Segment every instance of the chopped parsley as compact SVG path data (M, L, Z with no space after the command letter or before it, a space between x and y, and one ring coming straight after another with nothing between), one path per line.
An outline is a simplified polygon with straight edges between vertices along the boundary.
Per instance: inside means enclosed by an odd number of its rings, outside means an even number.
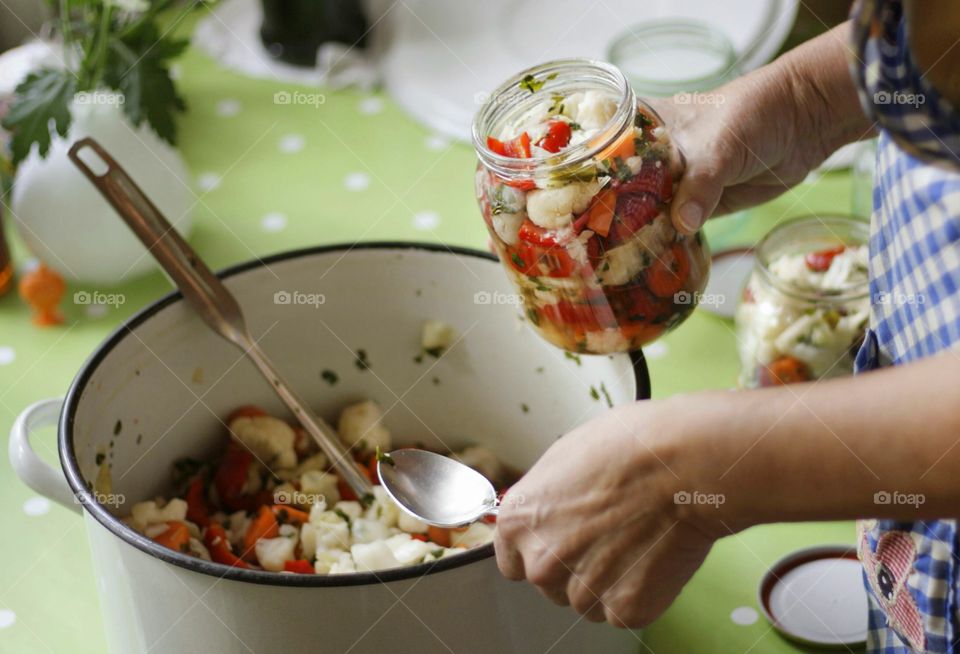
M530 74L528 74L523 77L519 83L520 88L528 91L532 94L538 92L544 85L546 81L552 80L557 77L557 73L552 73L541 80Z
M571 131L577 131L582 129L582 127L579 123L575 122L570 122L569 125Z
M529 308L526 313L527 317L530 321L530 322L536 326L539 326L540 322L539 316L534 308Z
M601 381L600 389L603 396L609 408L613 408L613 403L609 393L605 386L606 385Z
M517 253L513 252L515 253L511 253L511 259L515 265L521 267L525 267L525 263L521 257Z
M437 347L425 348L423 352L435 358L439 358L444 352L445 348L441 346L435 346Z
M321 372L321 378L325 381L330 385L335 385L338 381L339 377L333 370L326 369Z
M375 456L378 463L383 463L392 467L396 467L396 463L392 457L389 452L382 452L378 444L375 451Z
M358 349L356 352L355 366L361 371L370 369L370 364L367 355L366 351L363 349Z
M352 528L352 521L348 514L347 514L341 509L336 509L335 507L334 512L346 522L349 525L347 526Z
M118 419L115 424L113 432L115 436L120 434L119 433L121 432L122 428L122 421Z
M591 385L590 388L590 395L593 400L598 401L599 401L600 397L599 393L595 387Z
M581 360L580 355L565 351L564 356L568 359L573 360L578 366L581 365Z
M96 455L96 460L95 458L96 464L98 466L102 464L106 457L106 455L105 454L101 452Z
M415 363L419 364L423 362L423 356L422 354L418 354L412 359Z
M528 405L526 403L522 403L521 406L521 410L525 413L529 413L530 409Z

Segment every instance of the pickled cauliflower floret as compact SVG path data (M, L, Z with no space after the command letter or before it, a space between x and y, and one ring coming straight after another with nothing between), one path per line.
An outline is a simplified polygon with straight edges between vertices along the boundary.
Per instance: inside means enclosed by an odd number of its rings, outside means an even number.
M573 182L557 188L535 189L530 191L527 196L527 212L531 221L538 226L545 229L558 229L569 226L573 219L573 214L583 212L589 205L592 199L600 189L600 184L595 180L584 182Z
M420 562L434 548L429 544L421 540L413 539L408 533L393 535L384 542L401 565L410 565Z
M337 572L352 572L355 567L349 552L341 550L317 550L314 569L317 574L331 574L334 566L338 567Z
M295 497L303 497L305 504L313 505L322 499L327 506L335 504L340 500L337 476L331 473L311 470L302 474L299 479L300 491Z
M396 527L398 522L401 511L398 506L380 485L373 486L373 499L366 511L365 516L366 518L377 521L389 527Z
M368 543L359 543L352 546L350 550L351 555L355 563L357 571L374 571L399 567L402 565L393 554L389 547L382 541L377 541Z
M357 567L350 552L345 552L340 554L336 562L331 565L328 574L344 574L357 572Z
M373 519L359 518L352 521L351 528L351 533L354 543L369 543L386 539L391 535L390 528L385 524Z
M585 92L577 108L576 120L584 130L598 129L607 124L617 111L617 101L609 95L593 90Z
M403 511L398 511L397 527L407 533L414 533L423 534L427 533L429 528L428 524L410 515Z
M235 438L248 449L265 465L272 469L284 469L296 466L297 456L294 448L295 432L285 421L271 416L242 416L236 418L230 423L229 427Z
M504 475L505 469L503 465L490 449L480 446L469 446L459 452L454 454L452 458L474 469L496 485Z
M469 548L485 544L492 541L493 537L493 526L482 522L477 522L470 525L463 531L454 531L451 536L451 545L458 546Z
M275 538L261 538L255 542L255 553L258 561L264 569L276 572L283 571L285 561L294 560L297 543L296 532L285 534L282 528L290 526L285 524L281 529L281 535Z
M503 241L509 245L516 245L519 241L519 230L526 217L526 213L514 213L510 214L504 213L493 215L491 220L494 229L497 234Z
M173 498L161 508L156 501L141 502L134 505L131 512L135 528L142 532L149 526L170 521L182 521L186 520L187 504L183 499Z
M372 453L379 447L381 451L387 452L391 450L390 433L381 423L382 412L376 403L369 400L348 406L341 412L338 423L338 433L342 441L350 448L363 454Z
M423 351L439 356L450 347L451 347L456 340L457 336L456 331L452 326L442 321L436 320L428 320L423 323L421 334L421 347Z

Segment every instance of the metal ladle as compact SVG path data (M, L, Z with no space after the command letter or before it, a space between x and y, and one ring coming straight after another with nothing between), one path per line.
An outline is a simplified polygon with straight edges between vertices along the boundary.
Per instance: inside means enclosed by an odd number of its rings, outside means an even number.
M176 284L186 300L213 331L242 350L245 356L253 362L277 394L330 460L339 474L360 498L372 495L372 486L334 430L314 413L286 382L250 334L237 301L123 169L94 139L84 138L71 145L69 157L114 208ZM89 160L83 160L87 153L96 154Z

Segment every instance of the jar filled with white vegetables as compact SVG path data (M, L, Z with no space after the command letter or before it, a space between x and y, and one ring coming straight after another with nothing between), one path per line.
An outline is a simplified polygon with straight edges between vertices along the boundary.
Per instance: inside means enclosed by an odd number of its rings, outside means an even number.
M758 246L754 271L744 290L736 316L738 342L742 366L740 385L748 388L778 385L840 376L852 373L856 354L862 342L869 317L868 246L868 223L858 218L832 215L803 217L786 222L769 233Z

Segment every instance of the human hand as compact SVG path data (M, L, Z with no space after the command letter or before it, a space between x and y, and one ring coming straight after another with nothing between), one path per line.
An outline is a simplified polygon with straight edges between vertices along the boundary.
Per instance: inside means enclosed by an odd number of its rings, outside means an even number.
M499 569L509 579L527 579L556 604L568 605L592 621L607 621L616 626L636 628L646 625L666 609L704 559L721 529L707 521L691 518L689 505L677 505L674 494L683 488L680 454L683 450L684 432L677 429L671 401L639 403L610 411L559 439L502 500L494 538Z

